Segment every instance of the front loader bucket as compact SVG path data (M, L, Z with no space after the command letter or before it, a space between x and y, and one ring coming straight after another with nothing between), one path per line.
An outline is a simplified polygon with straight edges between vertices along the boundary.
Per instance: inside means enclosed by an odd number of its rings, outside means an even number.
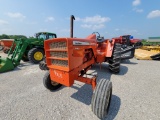
M6 58L4 59L3 57L2 59L0 55L0 73L9 71L14 69L14 66L11 60L12 59Z

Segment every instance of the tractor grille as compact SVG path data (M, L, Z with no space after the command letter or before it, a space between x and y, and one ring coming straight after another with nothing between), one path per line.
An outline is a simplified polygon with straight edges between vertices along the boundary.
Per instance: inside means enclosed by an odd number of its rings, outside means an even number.
M67 47L67 43L65 42L54 42L50 44L50 48L53 49L66 49Z
M57 60L53 59L52 62L53 65L55 65L59 66L68 67L68 61L64 60Z
M67 60L68 56L67 43L67 41L53 41L52 44L51 42L49 46L51 50L50 52L51 62L52 65L64 67L68 67L68 58Z
M51 57L63 58L67 58L68 56L67 51L57 51L55 52L50 52Z

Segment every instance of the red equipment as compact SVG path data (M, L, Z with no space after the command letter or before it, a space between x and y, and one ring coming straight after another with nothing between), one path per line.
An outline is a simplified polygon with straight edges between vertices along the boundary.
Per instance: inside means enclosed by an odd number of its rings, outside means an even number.
M113 39L117 40L115 41L121 43L121 44L129 46L133 46L137 48L142 46L142 40L140 39L136 39L132 37L134 36L128 35L124 35L119 37L113 38Z
M15 39L1 39L0 42L0 46L1 48L0 49L3 49L3 52L7 54L10 48L11 47L14 40ZM14 50L14 49L16 45L15 44L12 50Z

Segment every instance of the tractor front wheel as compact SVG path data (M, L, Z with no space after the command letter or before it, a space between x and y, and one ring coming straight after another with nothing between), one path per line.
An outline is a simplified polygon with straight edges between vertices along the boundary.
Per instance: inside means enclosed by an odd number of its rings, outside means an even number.
M46 88L52 91L56 90L62 86L62 84L56 82L51 80L50 77L50 75L49 71L47 71L43 79L43 83Z
M28 57L29 61L35 64L36 64L43 60L44 54L44 50L36 48L32 48L28 53Z
M101 119L107 116L109 109L111 100L112 92L112 82L109 82L111 81L105 79L101 79L95 89L93 93L92 98L91 105L93 113L99 118Z

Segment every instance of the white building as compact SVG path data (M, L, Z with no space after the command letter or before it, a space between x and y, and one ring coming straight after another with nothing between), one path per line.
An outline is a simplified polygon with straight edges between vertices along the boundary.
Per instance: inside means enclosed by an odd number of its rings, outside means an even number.
M147 41L152 42L160 42L160 37L149 37Z

